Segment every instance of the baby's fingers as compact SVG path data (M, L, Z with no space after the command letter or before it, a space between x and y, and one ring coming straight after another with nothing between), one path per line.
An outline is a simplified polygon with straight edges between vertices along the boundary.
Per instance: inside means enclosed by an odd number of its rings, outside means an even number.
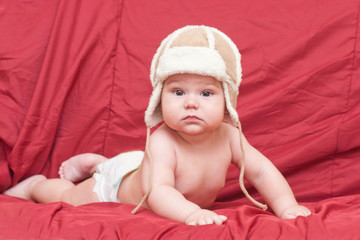
M200 225L215 224L220 225L225 221L227 220L227 217L222 215L218 215L215 213L211 211L203 209L198 209L200 210L196 211L193 213L186 219L185 224L190 225Z
M199 226L200 225L211 224L222 225L222 223L226 221L227 217L222 215L215 215L217 216L205 217L204 221L199 222ZM205 224L204 223L205 220Z
M208 224L204 218L199 218L197 219L192 221L186 224L188 225L197 226L201 225L205 225Z
M219 216L209 217L203 217L193 221L189 222L188 225L194 225L192 226L199 225L204 225L211 224L222 225L227 219L227 217L222 215L217 215Z
M196 221L192 221L188 223L185 224L189 225L194 226L196 225Z
M303 206L296 206L298 207L288 209L285 213L284 213L282 218L287 219L293 219L299 216L307 217L307 216L311 215L311 211L307 208Z
M308 209L304 209L298 214L301 216L307 217L307 216L311 215L311 211Z
M213 224L213 219L210 217L204 217L206 216L199 218L197 222L197 225L202 225Z
M217 225L222 225L224 221L225 222L227 219L227 217L223 215L217 215L214 219L214 223Z

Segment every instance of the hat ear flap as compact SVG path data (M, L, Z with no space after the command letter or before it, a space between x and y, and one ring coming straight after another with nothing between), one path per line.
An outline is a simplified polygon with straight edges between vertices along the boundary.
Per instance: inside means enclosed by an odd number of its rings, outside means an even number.
M226 107L226 111L224 114L224 120L230 123L234 126L237 127L239 122L239 119L238 114L236 110L236 103L237 99L236 97L237 95L232 94L231 87L229 88L227 83L226 82L222 82L222 84L224 91L224 95Z

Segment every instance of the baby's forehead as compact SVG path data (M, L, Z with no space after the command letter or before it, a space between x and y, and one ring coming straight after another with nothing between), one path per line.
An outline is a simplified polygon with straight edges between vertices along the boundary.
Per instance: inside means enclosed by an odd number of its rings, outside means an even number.
M196 74L175 74L177 75L172 75L167 78L164 83L165 85L178 84L191 84L195 83L201 85L201 84L206 85L213 85L217 87L220 87L222 83L215 78L211 76L202 75Z

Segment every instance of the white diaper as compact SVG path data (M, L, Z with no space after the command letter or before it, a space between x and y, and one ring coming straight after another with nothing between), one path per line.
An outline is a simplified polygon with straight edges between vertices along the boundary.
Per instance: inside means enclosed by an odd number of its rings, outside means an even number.
M93 176L97 180L93 190L97 195L101 202L120 202L117 198L117 192L120 184L124 176L133 171L139 168L144 156L144 151L132 151L130 152L122 153L102 163L97 166L96 171Z

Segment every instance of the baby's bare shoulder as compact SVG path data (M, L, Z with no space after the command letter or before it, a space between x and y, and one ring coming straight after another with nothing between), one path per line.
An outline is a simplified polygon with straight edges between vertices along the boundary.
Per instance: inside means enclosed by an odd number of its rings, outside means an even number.
M152 145L156 144L157 145L161 145L163 141L170 142L172 142L174 139L174 131L172 130L164 124L163 124L152 133L150 137L151 143Z
M222 123L223 133L221 134L224 134L230 147L231 152L232 156L232 162L236 164L240 161L241 157L240 137L240 133L238 128L228 123L224 123L223 125Z
M172 159L174 155L174 149L176 145L173 134L170 129L166 126L162 125L151 134L150 139L149 145L150 147L150 151L153 156L153 159L157 161L163 159Z
M239 137L239 133L238 128L237 128L230 124L225 122L224 121L221 125L221 127L219 128L222 135L223 135L227 138L231 139L233 138L237 138Z

